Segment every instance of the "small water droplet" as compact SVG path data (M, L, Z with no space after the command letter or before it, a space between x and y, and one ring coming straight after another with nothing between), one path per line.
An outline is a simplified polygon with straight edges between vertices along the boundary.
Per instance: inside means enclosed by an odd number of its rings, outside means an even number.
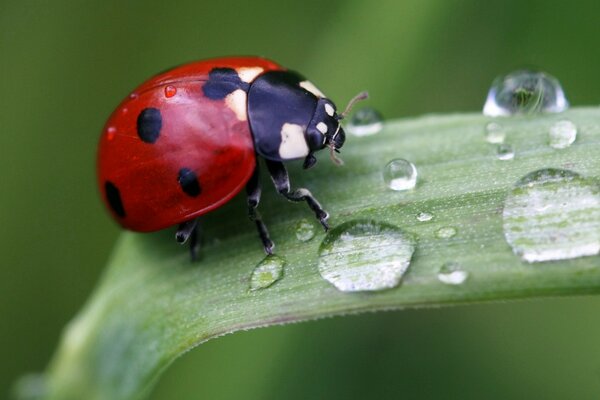
M442 227L435 232L435 236L438 238L444 239L448 239L454 237L457 233L457 232L456 228L452 227Z
M366 136L376 134L383 128L382 117L374 108L365 107L358 110L352 117L346 127L346 130L351 134L355 136Z
M486 131L485 138L488 143L496 144L503 143L506 137L506 131L504 127L500 123L494 122L490 122L486 124L485 131Z
M121 114L124 115L126 115L128 112L129 111L128 108L124 107L121 110Z
M433 215L429 213L425 212L420 212L417 216L417 220L421 222L423 222L430 221L433 217Z
M250 280L250 290L255 291L269 287L279 280L283 275L283 271L285 263L284 259L275 255L268 255L254 268Z
M443 283L451 285L459 285L463 283L467 280L468 276L468 272L462 269L461 265L455 262L446 262L440 269L437 275L438 280Z
M340 225L330 231L321 244L319 251L319 261L318 266L321 276L341 291L347 292L362 291L374 291L392 288L398 285L408 268L416 246L415 240L410 236L397 227L386 223L381 223L370 220L355 220Z
M495 117L500 116L508 116L516 114L530 114L543 112L554 113L565 111L569 105L559 81L547 73L537 71L519 70L499 77L494 80L488 94L483 110L484 115Z
M129 97L131 99L137 99L139 97L138 93L134 92L130 94Z
M109 141L113 140L115 136L117 131L116 127L112 126L111 126L107 128L107 138Z
M176 95L177 91L176 87L172 86L173 85L169 85L164 88L165 97L170 98Z
M577 127L572 121L564 119L556 122L550 127L549 132L550 142L550 146L557 149L563 149L568 147L576 140L577 132Z
M412 189L416 186L418 172L415 165L408 161L403 159L396 159L387 163L384 168L383 175L384 181L389 188L396 191L400 191Z
M515 254L528 262L537 262L568 259L599 254L600 250L600 188L596 183L568 170L556 169L542 169L526 175L517 182L505 200L503 215L503 228L505 238Z
M510 160L514 159L515 154L512 146L508 144L499 144L496 150L496 155L499 160Z
M310 240L315 236L315 232L314 225L310 222L304 219L299 221L296 225L296 232L295 230L296 237L299 241L306 242Z

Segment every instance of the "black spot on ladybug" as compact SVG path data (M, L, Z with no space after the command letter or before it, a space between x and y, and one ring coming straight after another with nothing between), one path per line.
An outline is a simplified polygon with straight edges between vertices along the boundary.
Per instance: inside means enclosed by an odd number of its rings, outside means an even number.
M105 194L108 202L111 208L119 217L124 218L126 215L121 198L119 190L112 182L106 180L105 185Z
M224 98L237 89L241 89L247 92L249 87L248 83L242 81L235 70L231 68L214 68L209 73L209 80L203 85L202 90L205 96L213 100L219 100Z
M154 143L159 138L162 125L162 118L161 114L159 110L155 108L145 108L139 113L137 120L137 130L138 134L142 141L149 143Z
M187 168L183 168L179 170L178 181L183 191L188 195L192 197L198 196L201 192L201 188L196 175L191 169Z

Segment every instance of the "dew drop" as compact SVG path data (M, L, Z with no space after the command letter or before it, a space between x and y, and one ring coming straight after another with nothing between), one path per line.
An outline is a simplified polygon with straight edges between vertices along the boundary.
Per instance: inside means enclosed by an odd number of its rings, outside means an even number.
M539 71L519 70L497 78L493 82L488 94L483 110L484 115L495 117L500 116L508 116L518 114L531 114L543 112L554 113L565 111L569 105L559 81L551 75Z
M469 276L468 272L462 269L461 265L455 262L448 262L443 264L439 271L437 275L438 280L443 283L450 285L459 285L465 282Z
M355 136L366 136L378 133L383 127L382 117L379 112L372 108L365 107L358 110L352 117L346 127L346 130L351 134Z
M131 99L137 99L139 96L139 94L135 92L134 92L130 94L129 97Z
M391 189L396 191L400 191L412 189L416 186L418 172L415 165L408 161L403 159L396 159L387 163L383 172L383 178L386 185Z
M510 160L514 159L515 154L512 146L508 144L499 144L496 150L496 155L499 160L504 160L502 161Z
M177 91L176 87L172 86L173 85L169 85L164 88L165 97L170 98L176 95Z
M568 120L561 120L556 122L550 127L549 132L549 142L551 147L558 149L563 149L568 147L576 140L577 132L577 127L572 121Z
M529 263L556 260L571 259L583 256L597 255L600 251L600 188L596 183L572 171L560 169L543 169L528 174L518 181L508 195L505 201L503 215L503 228L505 238L515 254Z
M121 114L124 115L126 115L128 112L129 111L128 108L124 107L121 110Z
M306 242L310 240L315 236L315 232L314 225L305 219L299 221L296 225L295 235L298 240L302 242Z
M425 212L420 212L417 216L417 220L421 222L424 222L432 220L433 216L432 214Z
M354 220L338 226L327 234L320 247L318 266L321 276L341 291L347 292L364 291L374 291L392 288L398 285L409 266L416 246L415 239L395 226L370 220Z
M285 263L284 259L275 255L268 255L254 268L250 280L250 290L255 291L269 287L279 280L283 275L283 271Z
M435 232L435 236L438 238L443 239L448 239L454 237L457 233L457 232L456 228L452 227L442 227Z
M485 138L488 143L496 144L503 143L506 137L506 131L504 127L500 123L494 122L489 122L485 128Z
M113 140L115 136L117 131L116 127L112 126L111 126L106 129L107 134L107 138L110 142L111 141Z

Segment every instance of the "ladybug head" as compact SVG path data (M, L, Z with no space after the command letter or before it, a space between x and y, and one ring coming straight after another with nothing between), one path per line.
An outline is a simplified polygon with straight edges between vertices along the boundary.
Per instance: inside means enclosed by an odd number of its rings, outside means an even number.
M335 153L339 153L339 150L343 145L345 141L345 133L341 125L340 121L347 116L355 102L361 100L368 98L367 92L361 92L350 101L346 108L342 113L338 114L335 104L326 98L319 98L315 112L306 132L309 146L311 152L305 160L304 167L308 168L314 164L316 160L312 154L315 151L329 147L332 161L339 165L343 164L342 160L336 157Z

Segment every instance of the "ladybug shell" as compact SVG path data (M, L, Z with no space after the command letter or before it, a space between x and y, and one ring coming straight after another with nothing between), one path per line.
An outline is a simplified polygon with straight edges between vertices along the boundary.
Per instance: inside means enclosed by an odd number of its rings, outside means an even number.
M240 192L252 175L256 165L256 160L252 134L247 119L246 95L249 84L261 73L284 68L268 60L255 57L241 58L221 58L182 65L152 78L141 85L119 105L106 123L99 143L98 160L98 183L105 203L117 221L125 228L145 232L159 230L197 217L219 207ZM228 74L214 73L223 70Z

